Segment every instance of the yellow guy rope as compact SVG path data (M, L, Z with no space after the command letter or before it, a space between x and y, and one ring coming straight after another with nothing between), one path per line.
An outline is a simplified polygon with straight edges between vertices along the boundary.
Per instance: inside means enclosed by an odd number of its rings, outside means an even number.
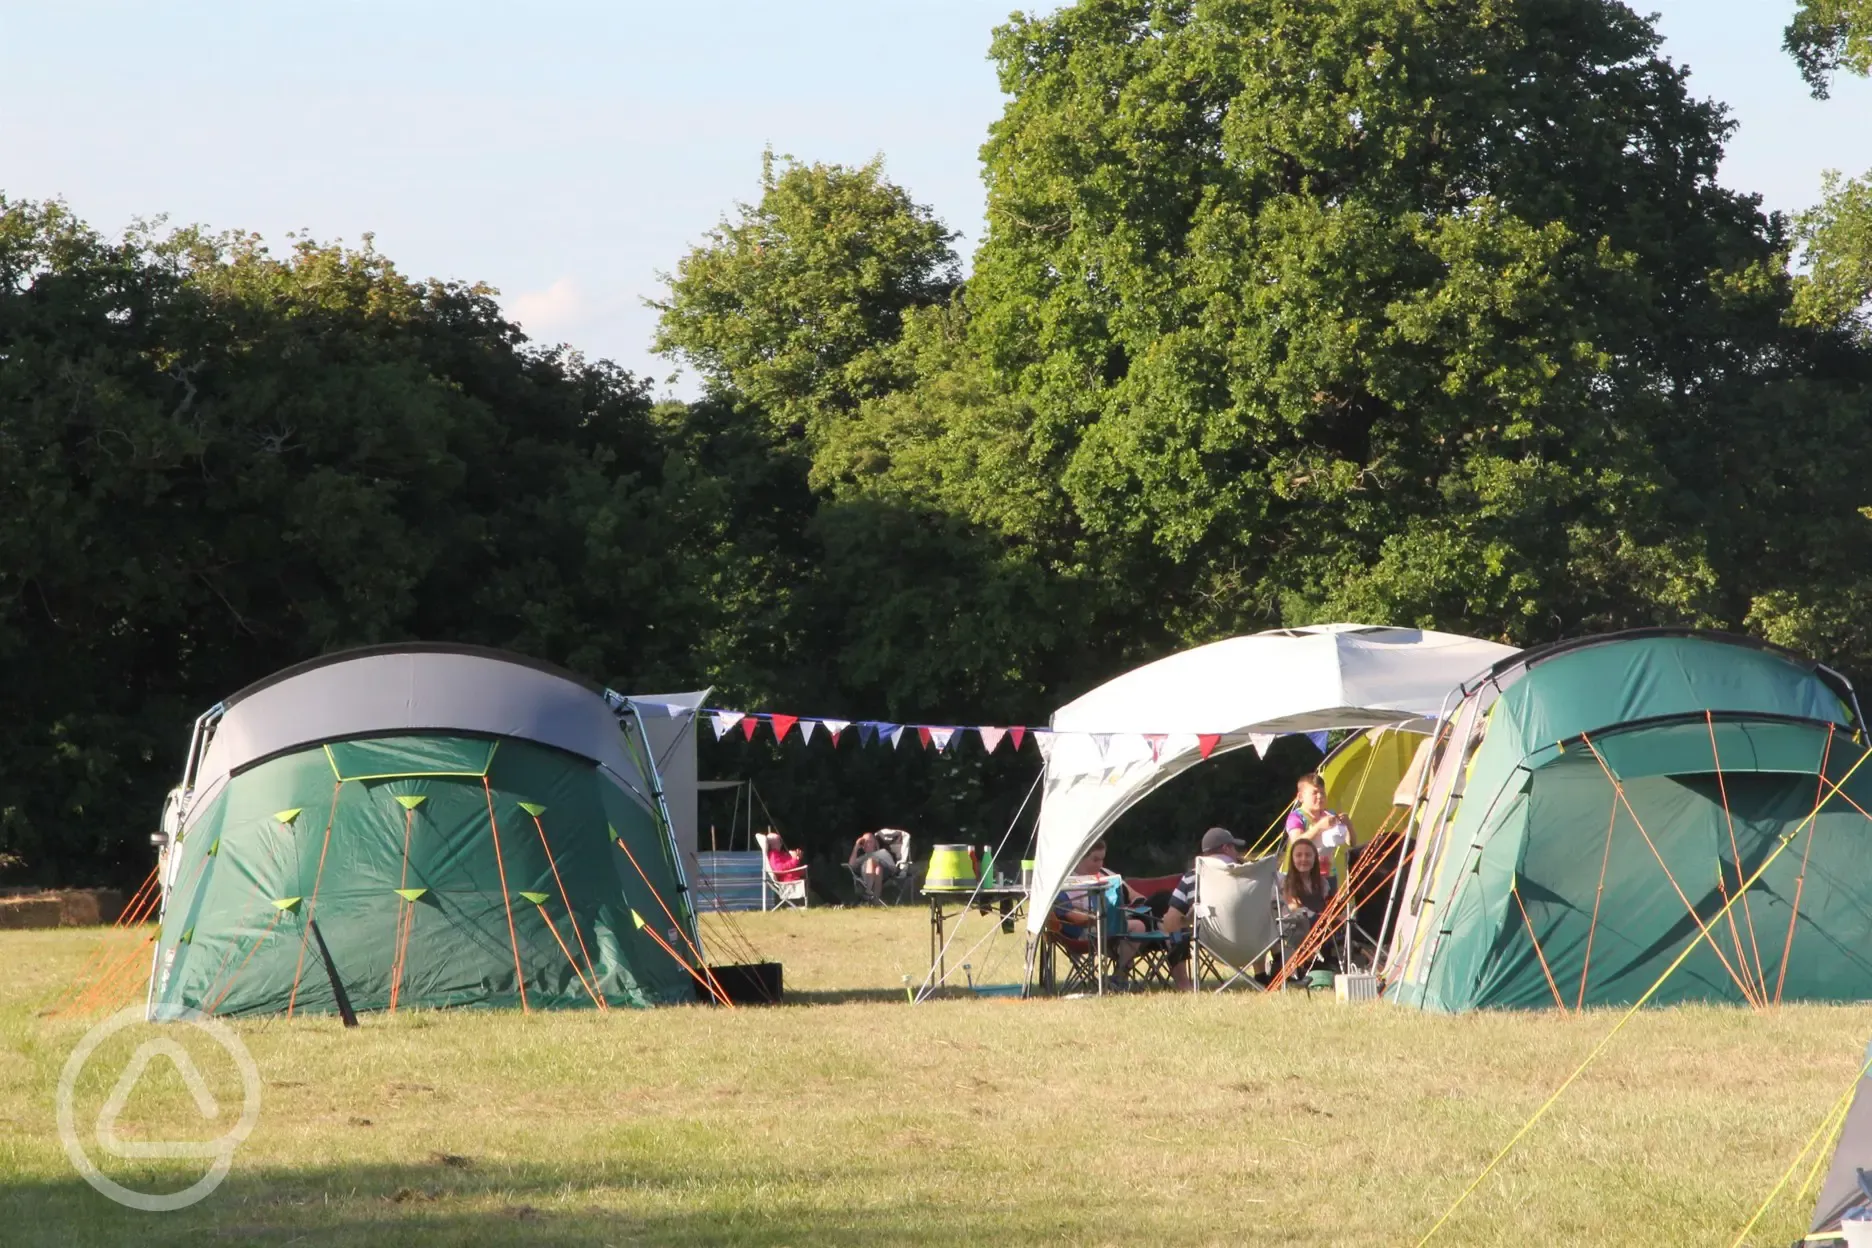
M1823 1137L1827 1140L1843 1126L1845 1115L1860 1081L1872 1068L1872 1056L1868 1056L1866 1063L1860 1067L1843 1094L1829 1109L1820 1126L1808 1140L1753 1215L1731 1243L1731 1248L1740 1248L1749 1234L1774 1202L1800 1165L1817 1144L1821 1144L1821 1158L1825 1156Z
M1604 1050L1622 1029L1659 990L1709 935L1711 925L1699 923L1698 932L1658 978L1595 1046L1587 1056L1497 1153L1479 1175L1470 1183L1417 1243L1417 1248L1423 1248L1467 1199L1519 1143L1566 1091ZM1715 917L1720 921L1798 836L1813 823L1824 803L1823 798L1806 819L1775 848ZM1837 783L1829 782L1828 787L1837 792L1872 755L1869 749Z

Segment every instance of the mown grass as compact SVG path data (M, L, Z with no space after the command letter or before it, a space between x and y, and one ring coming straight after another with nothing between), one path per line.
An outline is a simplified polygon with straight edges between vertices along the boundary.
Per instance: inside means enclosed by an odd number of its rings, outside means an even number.
M187 1211L144 1215L113 1206L76 1177L54 1130L54 1087L87 1022L39 1015L100 937L93 931L0 934L0 1236L5 1244L951 1244L968 1243L1411 1244L1615 1021L1615 1014L1439 1017L1297 995L904 1002L900 976L923 969L927 929L918 910L745 915L739 926L784 964L796 1005L729 1012L703 1007L615 1015L401 1014L346 1034L333 1019L237 1023L264 1077L263 1113L222 1189ZM1859 1066L1872 1008L1788 1008L1767 1014L1690 1007L1643 1014L1440 1234L1437 1244L1727 1244ZM213 1135L172 1070L155 1063L118 1127L126 1139ZM139 1027L103 1048L80 1084L80 1122L102 1102L132 1045L152 1033ZM196 1178L204 1162L109 1162L106 1174L173 1191ZM1751 1243L1786 1244L1804 1229L1808 1206L1782 1200ZM203 1062L228 1122L239 1097L228 1067Z

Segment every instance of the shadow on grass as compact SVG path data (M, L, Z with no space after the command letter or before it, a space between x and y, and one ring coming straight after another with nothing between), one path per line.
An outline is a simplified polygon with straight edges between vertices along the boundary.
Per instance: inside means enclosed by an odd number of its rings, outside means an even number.
M848 1178L838 1174L778 1174L770 1169L695 1171L583 1165L511 1165L438 1155L427 1164L346 1166L317 1170L240 1170L199 1204L177 1212L145 1213L116 1205L78 1179L10 1182L0 1189L0 1239L10 1246L85 1248L122 1245L309 1244L363 1247L397 1242L463 1245L798 1245L942 1244L1060 1237L1063 1225L1023 1209L956 1208L887 1194L871 1205L850 1200ZM175 1190L189 1180L182 1179L150 1190Z

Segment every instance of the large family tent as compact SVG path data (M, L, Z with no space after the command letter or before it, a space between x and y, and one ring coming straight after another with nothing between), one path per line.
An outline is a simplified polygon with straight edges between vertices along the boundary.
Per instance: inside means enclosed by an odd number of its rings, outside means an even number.
M1518 654L1472 682L1440 731L1413 823L1412 855L1383 971L1390 999L1438 1010L1628 1004L1640 999L1702 930L1710 932L1652 998L1654 1002L1872 999L1872 826L1856 807L1872 801L1872 767L1852 777L1843 796L1833 791L1863 756L1857 701L1844 678L1795 654L1750 639L1681 629L1651 629L1584 639Z
M1034 897L1052 897L1086 851L1124 812L1171 779L1210 757L1291 733L1406 723L1425 733L1448 704L1460 683L1514 652L1511 647L1458 635L1415 629L1349 624L1329 624L1235 637L1166 657L1120 676L1060 708L1052 718L1036 844ZM1037 904L1029 909L1028 932L1037 936L1050 911Z
M227 700L199 721L164 870L166 891L150 997L152 1018L193 1010L220 1015L326 1012L336 1008L334 978L357 1010L475 1005L590 1009L693 1001L700 943L642 722L631 702L554 668L509 654L465 647L423 645L373 648L331 655L278 673Z

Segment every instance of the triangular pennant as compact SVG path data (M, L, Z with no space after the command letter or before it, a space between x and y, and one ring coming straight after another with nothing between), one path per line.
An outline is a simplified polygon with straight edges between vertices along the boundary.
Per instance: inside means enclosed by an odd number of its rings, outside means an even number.
M760 722L756 716L746 716L740 722L740 727L745 739L751 742L755 738Z
M834 719L827 719L820 721L829 733L833 745L837 747L841 733L850 726L850 721Z
M1250 733L1249 738L1250 744L1259 757L1265 758L1267 751L1277 738L1275 734Z
M1031 734L1043 761L1049 761L1055 744L1055 734L1050 730L1038 729Z
M274 899L272 903L278 910L285 911L297 908L303 898L295 896L281 899Z
M744 713L725 711L717 711L710 714L710 719L715 731L718 742L722 739L739 723L745 718Z
M517 803L521 809L531 816L537 818L545 812L547 808L543 805L530 802L522 801Z
M413 810L427 800L426 795L394 795L394 800L407 810Z
M292 824L302 812L302 808L292 808L277 812L272 816L275 821L284 824Z
M874 721L861 721L859 725L860 746L869 745L876 741L879 735L880 725Z
M1113 734L1091 734L1092 742L1102 762L1106 757L1112 740Z
M1007 730L1013 743L1013 749L1017 752L1022 748L1028 730L1023 726L1013 726Z
M938 752L945 752L949 747L957 729L952 727L934 727L929 730L930 738Z
M640 914L633 909L630 912L634 926L640 930L644 929L646 925Z
M1197 740L1200 756L1203 760L1207 760L1221 740L1221 734L1198 734Z
M799 716L785 715L775 713L771 717L771 725L775 741L780 742L784 741L788 733L795 724L799 722Z
M886 733L886 725L880 725L880 732L888 736L893 749L897 748L904 731L904 726L890 725Z
M916 729L919 742L922 748L928 749L932 740L932 731L930 727L918 725Z
M1007 735L1008 730L1004 728L983 726L975 729L981 740L985 753L993 754L1001 742Z
M414 902L427 892L427 888L400 888L393 891L407 902Z
M1328 732L1323 729L1305 734L1307 738L1322 754L1326 752L1328 745Z
M192 943L193 928L191 927L184 931L177 941L182 944Z
M1153 763L1159 763L1163 746L1167 740L1167 734L1144 734L1144 739L1149 747Z
M207 856L217 856L221 842L218 837L210 846L207 852Z
M523 898L533 903L537 906L543 906L548 899L548 894L540 892L526 891L522 891L518 894Z
M800 720L799 726L803 744L809 744L814 730L818 725L818 721L808 719Z

